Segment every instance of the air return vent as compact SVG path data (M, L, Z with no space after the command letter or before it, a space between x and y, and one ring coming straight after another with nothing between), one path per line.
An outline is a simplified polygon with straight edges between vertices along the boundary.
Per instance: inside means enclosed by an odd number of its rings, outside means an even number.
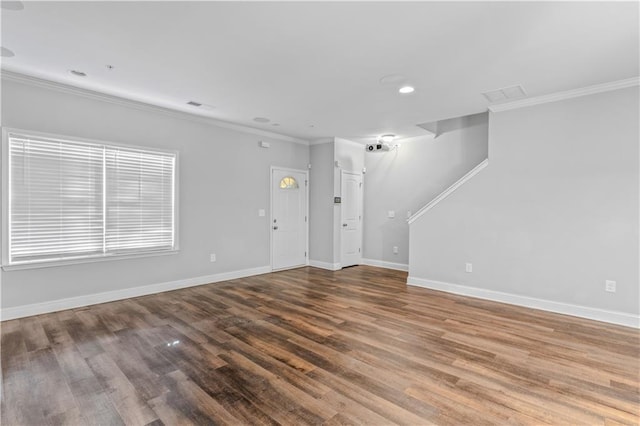
M516 85L482 93L485 98L491 103L521 98L526 96L526 93L521 85Z

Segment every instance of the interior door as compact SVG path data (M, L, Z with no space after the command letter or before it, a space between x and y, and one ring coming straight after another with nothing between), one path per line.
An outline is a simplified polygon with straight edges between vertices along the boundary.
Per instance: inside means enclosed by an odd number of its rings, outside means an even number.
M272 188L271 213L272 270L287 269L307 265L307 173L299 171L273 168L271 182Z
M362 229L362 174L342 171L341 178L341 264L342 267L357 265L361 263Z

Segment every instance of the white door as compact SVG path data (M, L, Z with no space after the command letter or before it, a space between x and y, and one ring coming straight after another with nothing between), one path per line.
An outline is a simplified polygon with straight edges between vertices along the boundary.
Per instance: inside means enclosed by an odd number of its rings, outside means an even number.
M362 174L342 171L341 178L341 264L342 267L357 265L360 264L362 256L361 252L362 240Z
M272 269L275 270L292 268L306 265L307 261L307 176L306 172L273 168L271 182L271 215Z

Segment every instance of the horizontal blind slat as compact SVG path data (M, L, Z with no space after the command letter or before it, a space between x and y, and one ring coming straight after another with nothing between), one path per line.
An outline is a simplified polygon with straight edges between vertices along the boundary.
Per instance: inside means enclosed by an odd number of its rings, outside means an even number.
M21 262L96 256L172 249L174 245L174 199L175 195L174 180L176 156L172 153L80 142L10 133L9 137L10 177L10 262Z

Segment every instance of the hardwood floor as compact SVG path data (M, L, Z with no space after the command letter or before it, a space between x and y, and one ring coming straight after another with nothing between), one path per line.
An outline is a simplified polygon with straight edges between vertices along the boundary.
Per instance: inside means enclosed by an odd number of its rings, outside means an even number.
M11 321L2 322L2 425L185 424L474 424L639 424L639 379L640 333L632 329L407 286L405 273L363 266L336 272L307 268L258 276Z

